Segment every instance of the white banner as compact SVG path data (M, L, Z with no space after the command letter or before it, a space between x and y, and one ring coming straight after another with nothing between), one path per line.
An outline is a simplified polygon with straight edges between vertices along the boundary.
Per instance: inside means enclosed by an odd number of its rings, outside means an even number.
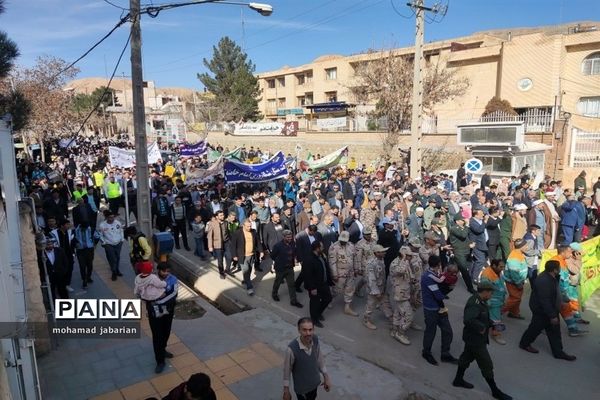
M265 123L246 123L236 124L234 132L234 135L249 135L247 136L256 135L279 135L284 127L284 123L274 122L269 122Z
M109 146L109 158L110 162L113 167L126 168L130 168L135 166L135 150L122 149L117 147ZM155 142L148 146L148 163L152 164L156 163L160 159L162 159L158 144Z
M326 130L339 128L343 128L347 126L347 118L345 117L339 117L335 118L317 119L317 127L322 130Z
M212 180L215 176L220 175L224 175L224 171L223 171L225 159L224 157L220 157L216 162L212 164L209 168L205 169L198 168L190 169L186 171L186 179L185 183L189 185L201 183Z

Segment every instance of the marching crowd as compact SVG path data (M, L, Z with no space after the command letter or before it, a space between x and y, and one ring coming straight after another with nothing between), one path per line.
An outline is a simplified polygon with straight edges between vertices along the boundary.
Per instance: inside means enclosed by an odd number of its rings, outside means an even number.
M309 298L308 313L314 326L321 328L333 298L340 298L346 315L359 318L367 329L377 330L372 314L381 311L389 321L390 336L405 345L411 345L410 330L423 331L422 357L432 365L439 364L431 350L438 326L442 336L441 361L459 365L453 385L468 388L474 387L462 378L471 361L476 360L496 399L510 399L494 383L492 363L487 350L488 336L499 345L507 345L501 333L507 328L503 318L525 319L520 312L525 285L532 287L529 305L534 315L518 346L529 352L538 353L531 343L545 329L554 357L572 361L576 358L563 351L560 330L560 316L564 320L570 337L586 333L578 297L579 276L582 260L582 241L600 234L600 178L591 188L583 170L572 185L546 177L532 188L533 177L526 167L520 175L493 181L487 172L477 181L461 166L453 176L423 172L417 180L409 177L407 164L395 163L373 169L336 167L317 171L290 168L288 178L262 183L228 185L221 176L204 183L186 184L186 171L207 166L206 157L174 158L151 166L152 216L156 231L172 231L177 249L183 248L203 260L215 257L221 278L238 274L248 295L255 295L252 271L272 270L275 274L271 295L274 302L281 301L279 288L285 280L291 305L303 309L297 295L305 290ZM68 297L73 288L72 271L77 259L83 288L91 284L95 243L102 244L115 281L121 274L121 245L128 239L132 265L145 266L137 271L146 278L153 268L147 266L152 252L147 237L118 219L127 201L128 212L136 216L137 187L134 170L114 168L109 165L105 145L83 145L77 150L69 149L48 164L21 159L18 168L22 192L34 199L38 225L47 235L45 255L53 296ZM444 302L461 279L472 296L465 307L463 339L466 348L458 360L449 352L453 334ZM148 279L156 287L140 286L140 293L152 292L152 302L165 296L164 282ZM539 265L544 249L557 249L558 254L544 265ZM355 297L367 297L366 306L360 313L353 304ZM424 328L415 321L415 312L422 307ZM97 224L101 203L105 203L102 221ZM301 264L300 274L293 273L296 264ZM292 370L294 381L302 378Z

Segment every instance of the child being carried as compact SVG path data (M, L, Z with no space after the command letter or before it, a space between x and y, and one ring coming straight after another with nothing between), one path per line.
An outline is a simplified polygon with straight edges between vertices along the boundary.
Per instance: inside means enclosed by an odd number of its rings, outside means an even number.
M157 275L152 273L153 267L152 262L148 261L144 261L139 263L138 264L138 270L141 272L136 276L134 286L134 295L147 302L151 303L165 296L166 281L161 280ZM155 316L158 317L168 314L168 312L165 306L158 304L152 304Z

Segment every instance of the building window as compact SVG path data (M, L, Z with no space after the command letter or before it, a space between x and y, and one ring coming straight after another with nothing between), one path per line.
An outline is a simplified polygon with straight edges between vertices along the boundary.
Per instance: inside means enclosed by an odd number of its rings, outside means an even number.
M583 97L579 99L578 104L578 113L588 117L600 117L600 96L596 97Z
M285 87L285 77L279 77L281 78L277 78L277 82L279 87Z
M311 83L313 80L313 75L312 70L307 72L306 71L305 78L305 83Z
M328 102L337 102L337 92L335 91L331 91L333 92L325 92L325 96Z
M279 98L278 101L278 108L285 108L286 106L286 98Z
M512 157L479 157L483 164L482 172L501 173L510 174L512 171ZM534 164L532 162L530 165Z
M274 79L271 79L267 80L267 85L269 89L274 89L275 87L275 81Z
M312 105L313 103L313 93L311 92L307 92L304 97L305 99L305 104L303 105Z
M589 55L583 60L582 65L582 73L585 75L600 75L600 52L596 52Z
M337 68L335 67L333 68L329 68L325 69L326 76L326 80L336 80L337 78Z
M303 74L299 74L301 75L296 75L297 81L297 83L299 86L304 85L305 81L305 75Z
M275 109L276 107L276 99L268 99L267 102L267 108L270 109Z
M306 97L304 96L298 96L297 99L297 106L300 107L307 105L306 102Z

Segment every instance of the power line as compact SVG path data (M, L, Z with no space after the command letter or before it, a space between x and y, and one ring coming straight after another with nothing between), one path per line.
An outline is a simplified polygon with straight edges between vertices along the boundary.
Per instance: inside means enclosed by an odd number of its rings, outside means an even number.
M67 66L54 75L51 79L52 82L60 75L71 68L77 63L87 56L90 53L117 30L120 27L130 19L129 12L123 17L121 17L118 23L105 35L91 47L78 58Z
M304 30L314 28L340 18L372 7L381 3L386 0L380 0L357 9L355 8L364 4L364 2L359 2L347 8L341 12L324 18L315 22L299 28L293 31L250 47L246 50L252 50L257 48L303 32ZM188 64L177 67L164 69L163 70L149 71L153 73L169 72L171 71L185 68L199 64L196 62L194 63ZM209 53L210 49L201 53L196 54L195 56L203 55ZM188 56L185 58L189 58L192 56Z
M390 0L391 5L396 14L397 14L401 17L407 19L411 19L415 14L413 9L411 7L412 15L408 16L402 14L396 6L394 2L394 0Z
M77 131L75 133L72 139L69 143L67 147L75 140L80 132L84 129L87 122L100 106L102 103L105 97L109 92L111 84L119 66L125 52L129 45L131 37L131 33L130 33L123 48L121 52L107 84L102 94L93 108L88 114Z
M296 19L307 14L309 14L317 10L337 1L338 0L331 0L326 2L294 16L290 18L284 20L281 22L288 22ZM206 50L201 52L191 54L187 56L165 63L157 65L157 67L160 67L175 64L181 61L187 60L193 58L204 55L210 52L210 50ZM268 31L277 27L276 24L257 31L251 33L245 36L250 37L260 34L262 34ZM196 66L196 63L192 64ZM302 29L301 27L297 29ZM168 69L165 71L169 71Z
M106 3L114 7L122 10L123 11L129 11L129 9L118 5L108 0L102 0Z

